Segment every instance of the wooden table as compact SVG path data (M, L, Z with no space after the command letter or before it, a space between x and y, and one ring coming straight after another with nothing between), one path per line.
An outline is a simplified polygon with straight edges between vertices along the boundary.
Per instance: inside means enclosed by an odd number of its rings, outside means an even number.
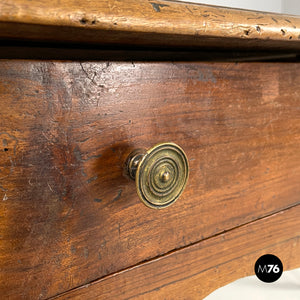
M299 66L300 32L300 17L229 9L171 1L148 1L144 0L79 2L70 0L46 1L2 0L0 6L0 152L0 291L2 299L185 299L201 299L217 288L242 277L254 274L254 263L262 254L273 253L281 259L285 270L300 267L300 70ZM139 201L134 182L124 175L124 163L132 149L143 148L147 149L160 142L174 142L183 148L188 158L190 173L186 189L176 203L162 210L152 210Z

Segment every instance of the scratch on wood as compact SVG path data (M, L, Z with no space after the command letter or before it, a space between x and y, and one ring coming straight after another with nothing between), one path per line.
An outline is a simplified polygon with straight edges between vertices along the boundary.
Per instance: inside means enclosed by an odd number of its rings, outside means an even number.
M260 19L264 18L264 16L260 16L258 17L248 17L247 20L253 20Z
M96 75L95 71L92 78L91 78L87 71L85 70L82 63L80 61L80 65L82 70L85 74L88 79L95 85L98 86L96 82L95 83L94 79Z
M85 159L81 159L84 161L88 161L95 158L99 158L103 155L101 154L97 155L94 155L89 157Z
M289 19L285 19L286 22L290 23L293 27L295 30L296 28L296 27Z
M54 193L53 189L52 188L48 182L47 181L48 188L49 186L50 191Z
M193 13L187 5L185 6L188 11L192 14L193 14Z
M150 2L150 3L155 11L158 12L162 11L161 10L160 8L166 7L170 6L165 4L160 4L152 2Z
M3 198L3 202L4 201L8 200L8 198L6 194L5 194Z
M88 137L84 139L78 142L83 143L90 139L90 137Z
M114 202L120 199L122 193L122 189L121 189L118 191L118 195L113 199L113 203Z
M6 189L2 186L0 184L0 189L4 192L8 191L6 190L8 189Z
M98 178L97 174L96 176L89 178L87 181L88 184L92 182L93 181L94 181Z

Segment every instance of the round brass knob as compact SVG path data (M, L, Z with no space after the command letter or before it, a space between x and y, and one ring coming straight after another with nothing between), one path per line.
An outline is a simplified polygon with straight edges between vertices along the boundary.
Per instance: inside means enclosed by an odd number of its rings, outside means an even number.
M161 209L171 205L177 200L183 191L187 183L189 170L188 167L188 160L183 150L177 145L173 143L162 143L153 147L147 151L142 149L138 149L132 152L127 159L126 166L127 172L132 179L136 181L137 194L142 202L148 207L156 209Z

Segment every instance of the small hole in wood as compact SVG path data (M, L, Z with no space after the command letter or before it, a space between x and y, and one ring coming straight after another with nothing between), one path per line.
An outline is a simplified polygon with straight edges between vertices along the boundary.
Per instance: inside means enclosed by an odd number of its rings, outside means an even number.
M257 33L258 31L260 34L261 30L260 26L256 26Z
M6 153L9 149L8 148L4 148L4 150Z
M81 24L85 25L87 23L87 19L86 18L82 18L80 21Z

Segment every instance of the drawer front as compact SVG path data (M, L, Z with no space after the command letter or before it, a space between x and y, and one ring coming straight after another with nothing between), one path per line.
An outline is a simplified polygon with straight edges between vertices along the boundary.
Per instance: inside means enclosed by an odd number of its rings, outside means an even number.
M202 299L218 288L246 276L254 275L254 264L258 258L267 253L276 254L283 263L284 270L300 267L300 206L298 205L268 217L244 225L229 231L184 248L149 262L142 263L137 267L133 267L98 280L92 283L70 291L54 299L65 300L70 299L74 300L115 299L154 299L164 299L169 300L178 299L182 300L189 299ZM257 284L261 283L258 278ZM277 288L272 284L271 287ZM255 285L253 280L251 284Z
M26 298L47 298L142 262L300 203L300 121L299 97L300 71L297 63L155 63L24 61L0 61L0 141L3 148L0 152L0 190L1 266L1 294L15 299ZM159 211L147 208L139 201L134 182L124 176L124 163L129 153L136 148L148 148L160 142L175 142L183 148L188 158L190 173L186 189L177 202L168 208Z

